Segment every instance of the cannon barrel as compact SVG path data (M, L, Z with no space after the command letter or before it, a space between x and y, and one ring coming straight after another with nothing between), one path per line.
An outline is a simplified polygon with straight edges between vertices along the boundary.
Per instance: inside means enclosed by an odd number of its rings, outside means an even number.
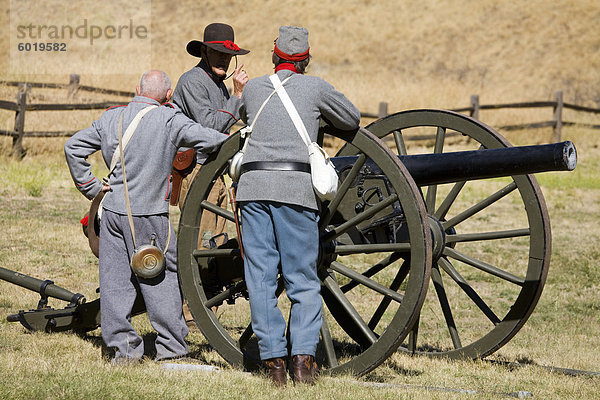
M42 280L0 267L0 278L14 284L39 293L43 298L47 296L70 302L74 304L83 304L86 300L82 294L77 293L73 293L63 288L56 285L50 280Z
M485 149L470 151L409 155L402 155L398 156L400 160L405 166L416 183L420 186L448 183L470 180L483 179L536 173L550 171L569 171L574 169L577 163L576 149L571 141L552 144ZM339 174L352 167L356 160L356 155L346 157L332 157L331 159ZM370 174L380 174L379 168L372 162L368 160L363 168Z

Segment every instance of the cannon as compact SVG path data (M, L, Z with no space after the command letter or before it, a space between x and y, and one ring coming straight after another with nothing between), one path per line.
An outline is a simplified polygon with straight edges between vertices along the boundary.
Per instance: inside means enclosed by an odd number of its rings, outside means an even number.
M390 115L355 131L341 131L322 123L320 139L327 135L344 143L332 159L340 178L339 191L333 200L320 204L318 274L321 280L324 313L317 359L325 374L350 373L360 376L370 372L397 351L436 357L477 359L493 353L509 341L528 320L542 292L550 263L551 243L550 223L545 201L533 173L575 169L577 152L571 142L534 146L512 147L497 131L463 114L440 110L412 110ZM231 157L243 146L239 131L226 139L219 152L209 157L192 183L180 215L178 231L178 266L181 289L196 323L211 345L229 364L248 369L256 368L259 362L257 341L252 329L237 231L231 228L226 243L214 248L197 248L200 222L209 212L234 223L234 213L207 200L216 179L227 172ZM8 320L19 321L30 330L57 331L56 317L68 317L60 326L64 329L86 332L99 326L99 302L73 301L73 294L67 291L59 297L71 303L63 310L36 309L10 316ZM29 286L5 273L1 278L42 293L37 284ZM289 307L281 279L277 290L282 308ZM137 302L135 313L143 312L143 302Z
M396 351L439 357L474 359L487 356L506 344L519 330L531 314L541 294L549 268L551 245L550 222L543 195L532 173L574 169L577 155L571 142L540 146L513 147L495 130L465 115L443 110L413 110L390 115L354 132L343 132L324 124L320 132L346 142L332 159L340 175L340 188L334 200L321 204L318 273L322 283L324 317L317 357L326 373L368 374ZM192 184L181 213L178 234L179 281L195 322L217 352L230 364L252 369L258 361L257 343L252 329L238 241L235 232L224 246L210 249L197 249L199 224L206 212L234 221L234 213L206 200L216 178L225 173L232 156L241 148L243 138L237 132L205 163ZM417 154L408 154L407 140L420 139L412 148ZM470 151L451 151L458 147L470 147ZM283 294L280 305L289 307ZM285 291L280 281L278 295Z
M88 303L85 296L79 293L74 293L57 285L52 280L42 280L17 272L0 267L0 279L9 282L40 294L40 299L35 309L23 310L7 316L8 322L20 322L27 330L49 332L63 332L67 331L83 334L100 327L100 300L96 299ZM145 306L142 296L137 296L131 315L137 315L145 312ZM67 306L62 309L54 309L47 304L50 297L68 302Z

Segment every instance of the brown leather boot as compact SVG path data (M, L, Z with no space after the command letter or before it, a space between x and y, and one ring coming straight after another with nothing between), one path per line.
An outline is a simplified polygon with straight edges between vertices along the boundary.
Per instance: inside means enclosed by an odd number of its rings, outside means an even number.
M313 385L318 374L318 367L315 361L313 356L309 355L295 355L292 360L294 379L295 382L299 383L303 383Z
M276 386L285 386L287 383L287 373L285 360L282 358L272 358L264 361L264 364L267 370L267 373Z

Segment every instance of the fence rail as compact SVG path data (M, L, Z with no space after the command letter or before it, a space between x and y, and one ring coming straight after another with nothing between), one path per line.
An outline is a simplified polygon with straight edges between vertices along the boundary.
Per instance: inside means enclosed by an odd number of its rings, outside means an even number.
M29 82L7 81L0 81L0 85L10 86L14 86L18 87L24 85L30 88L66 89L69 91L68 96L71 98L75 96L79 90L84 91L118 96L129 97L133 96L134 92L130 92L96 87L83 85L80 85L80 76L76 74L70 74L70 83L51 83Z
M12 136L13 140L12 154L19 158L23 156L22 137L52 137L71 136L77 131L24 131L25 115L26 111L52 111L105 109L115 105L123 104L122 102L108 101L96 103L79 103L47 104L27 103L27 94L33 88L67 89L67 98L73 101L79 91L85 91L131 98L135 93L123 91L80 85L80 75L71 74L69 83L52 83L0 81L0 85L19 87L16 102L0 100L0 109L15 111L15 118L14 131L0 130L0 136ZM564 109L596 114L600 114L600 109L582 106L563 102L563 92L557 90L554 101L539 101L515 103L491 104L480 104L478 95L471 95L469 107L457 108L450 110L457 112L468 112L471 117L479 119L480 110L494 110L516 108L553 108L553 120L521 124L500 126L496 128L508 131L512 130L533 129L549 127L553 127L552 142L561 142L561 130L563 126L580 126L593 129L600 129L600 124L591 124L568 121L563 121L562 114ZM362 112L360 117L378 119L388 115L388 104L380 101L377 113ZM423 136L418 139L430 138Z

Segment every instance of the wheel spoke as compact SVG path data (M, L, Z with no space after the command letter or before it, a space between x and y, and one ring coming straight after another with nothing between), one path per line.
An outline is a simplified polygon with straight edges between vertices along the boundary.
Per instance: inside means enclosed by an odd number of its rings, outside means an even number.
M364 276L336 261L331 263L330 268L335 271L385 296L390 298L395 301L399 303L403 302L403 296L395 291L382 285L375 281Z
M465 185L467 181L461 181L455 183L442 203L439 208L435 211L434 216L436 219L441 220L445 219L447 213ZM482 145L478 148L484 148Z
M204 210L210 211L232 222L235 222L234 214L230 211L212 203L207 200L205 200L201 202L201 208L206 209Z
M490 240L510 238L528 236L530 235L530 228L525 228L523 229L519 229L500 231L486 232L467 234L452 234L446 236L446 243L454 243L476 241Z
M439 220L443 220L452 205L460 193L460 192L466 183L465 181L455 183L450 191L438 209L434 212L434 217Z
M326 241L331 240L337 238L348 230L355 227L364 221L370 218L376 214L380 211L384 209L398 200L398 195L395 193L383 200L377 203L367 210L361 213L350 219L344 223L336 227L330 231L326 233L322 240Z
M427 190L426 199L426 205L428 210L435 211L435 204L437 192L437 185L430 185ZM436 134L436 139L434 147L434 153L442 153L445 138L446 130L444 127L438 127Z
M440 258L439 263L444 270L459 286L477 306L495 326L500 323L500 320L491 309L476 292L458 272L446 258Z
M374 331L381 318L387 309L392 300L388 297L384 297L381 301L371 318L368 324L369 328ZM408 274L410 268L410 264L406 259L399 269L390 287L390 290L397 291Z
M431 276L436 292L449 332L454 348L457 349L462 347L461 341L457 330L455 322L449 303L438 266L436 264L431 271Z
M374 275L393 263L399 259L402 254L398 252L395 252L390 255L376 264L371 267L366 271L361 274L366 277L370 277ZM342 292L345 293L359 285L359 282L355 281L351 281L341 287Z
M320 333L325 355L329 368L332 368L338 365L337 358L334 347L333 341L325 314L324 309L321 315L323 315L321 328Z
M436 133L436 139L434 147L434 153L442 153L446 134L446 128L444 127L439 127L438 125Z
M341 291L337 283L330 275L327 275L323 281L324 284L345 312L350 319L368 340L372 344L376 342L377 337L364 321L358 312Z
M429 185L427 189L426 197L425 198L425 202L427 210L434 210L435 208L435 204L437 193L437 185Z
M341 255L360 254L364 254L382 252L399 252L406 253L410 251L410 243L385 243L381 244L352 245L336 245L331 253Z
M399 130L395 130L394 132L393 130L393 135L394 139L397 149L399 155L407 155L407 150L403 136L401 131Z
M240 349L244 349L252 335L253 335L253 330L251 322L244 331L238 340L238 342Z
M338 189L335 198L331 201L329 205L323 214L319 224L322 226L327 226L335 213L340 203L357 176L365 162L367 158L365 154L361 153L354 164L344 180Z
M246 289L246 285L245 281L241 281L226 289L217 295L207 300L204 305L208 310L212 307L220 304L229 297Z
M420 313L416 320L409 334L408 349L412 354L416 353L417 349L418 337L418 333L420 321Z
M496 202L510 193L518 187L514 181L495 193L478 203L447 221L441 223L445 231L455 226L461 222L471 217L475 214Z
M520 286L523 287L525 283L524 279L516 276L506 271L500 269L484 262L468 256L456 250L449 247L445 247L443 251L443 255L444 255L465 263L490 274Z

